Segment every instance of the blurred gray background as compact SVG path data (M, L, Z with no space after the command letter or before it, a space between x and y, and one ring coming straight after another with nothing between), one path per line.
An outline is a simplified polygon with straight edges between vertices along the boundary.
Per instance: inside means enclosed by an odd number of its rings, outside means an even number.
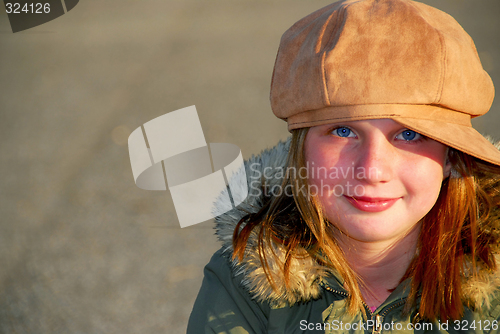
M72 11L53 21L13 35L2 4L0 14L0 333L183 333L202 279L202 269L218 246L210 221L184 229L180 229L169 192L144 191L135 186L128 157L127 138L131 131L157 116L196 104L207 142L224 142L236 144L247 158L287 137L286 124L272 116L268 100L270 78L280 36L294 21L331 2L322 0L197 0L82 0ZM452 14L473 37L485 68L500 88L500 0L427 0L431 4ZM500 139L500 102L497 98L489 115L473 122L479 130Z

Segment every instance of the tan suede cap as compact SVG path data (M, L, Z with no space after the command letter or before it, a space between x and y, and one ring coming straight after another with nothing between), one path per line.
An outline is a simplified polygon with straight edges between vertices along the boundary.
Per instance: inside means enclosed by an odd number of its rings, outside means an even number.
M483 69L472 39L452 17L442 11L418 2L406 0L346 0L329 5L301 19L285 32L282 37L275 64L270 95L272 110L276 116L287 121L289 130L331 123L368 119L391 118L411 129L454 148L491 163L500 165L500 151L471 126L471 118L485 114L491 106L494 96L494 87L490 77Z

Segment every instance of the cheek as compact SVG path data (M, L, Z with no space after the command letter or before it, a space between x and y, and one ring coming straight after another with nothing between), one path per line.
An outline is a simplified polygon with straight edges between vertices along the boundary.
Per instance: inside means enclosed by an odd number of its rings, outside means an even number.
M348 158L343 154L341 159L340 153L334 149L326 149L316 148L312 154L306 156L308 175L308 182L311 184L335 184L340 182L340 175L343 175L342 172L346 173L345 171L352 167L352 163L350 164L347 163Z
M309 155L307 160L308 181L309 187L307 191L310 195L314 195L323 209L327 217L331 220L337 220L332 217L337 217L338 207L338 197L347 191L344 183L348 182L351 174L345 175L352 167L352 163L346 163L346 157L333 149L323 150L316 148L314 154Z
M404 178L405 182L405 186L412 203L415 204L412 209L426 211L425 214L433 207L439 195L441 189L443 178L443 167L440 163L430 160L425 163L416 165L415 168L412 168L406 171Z
M423 208L430 210L435 203L439 195L441 189L448 150L446 146L434 141L430 141L420 151L416 154L408 155L401 160L400 177L405 184L408 194Z

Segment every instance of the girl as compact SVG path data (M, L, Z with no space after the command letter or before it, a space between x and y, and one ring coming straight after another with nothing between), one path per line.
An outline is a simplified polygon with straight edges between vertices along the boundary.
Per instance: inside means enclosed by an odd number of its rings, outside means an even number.
M188 325L188 333L300 333L309 332L344 333L419 332L432 333L449 332L490 333L499 330L500 300L497 255L499 251L500 151L471 127L470 119L488 112L493 100L494 88L490 78L482 67L473 42L454 19L437 9L410 0L345 0L325 7L298 21L283 35L276 60L271 87L271 105L275 115L287 121L292 139L248 161L246 165L250 193L244 205L217 218L217 233L224 245L205 268L205 278Z

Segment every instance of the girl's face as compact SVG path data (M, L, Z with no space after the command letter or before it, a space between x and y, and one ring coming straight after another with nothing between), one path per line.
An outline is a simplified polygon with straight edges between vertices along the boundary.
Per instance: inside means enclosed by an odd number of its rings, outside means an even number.
M324 211L324 215L349 238L363 242L396 241L407 235L430 210L437 200L443 179L449 175L451 166L447 161L448 147L406 128L391 119L376 119L323 125L310 128L305 141L305 149L310 191L316 192Z

